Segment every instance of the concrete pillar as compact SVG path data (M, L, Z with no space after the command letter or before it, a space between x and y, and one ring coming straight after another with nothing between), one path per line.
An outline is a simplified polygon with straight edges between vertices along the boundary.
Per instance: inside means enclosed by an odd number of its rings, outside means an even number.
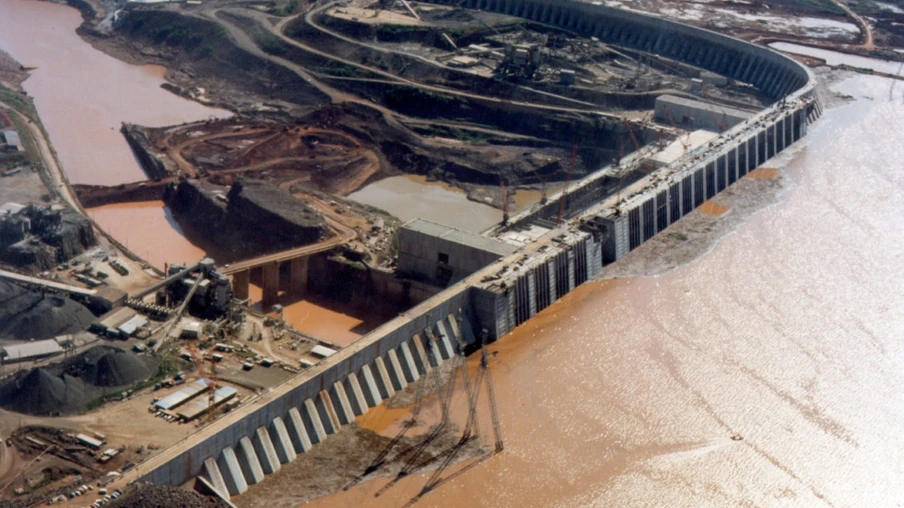
M401 355L401 361L402 371L409 383L417 381L420 377L413 355L407 343L402 343L399 348Z
M428 360L433 367L437 367L442 364L443 361L438 344L438 339L434 338L431 340L429 340L428 347Z
M374 367L376 375L373 376L378 388L380 396L384 399L391 397L395 394L395 389L389 370L386 366L382 357L377 357L374 362ZM372 368L372 375L374 372Z
M272 444L275 449L276 455L280 463L288 463L294 461L297 456L284 421L281 417L275 417L268 428Z
M320 412L322 422L327 433L332 434L339 431L341 423L337 414L335 408L332 398L326 390L321 390L318 395L315 404Z
M244 300L249 298L250 270L244 270L233 274L233 282L232 280L234 297L239 300Z
M257 455L249 437L242 437L236 449L237 458L246 482L250 485L256 484L262 481L264 477L264 473Z
M436 323L436 327L438 331L437 338L440 344L440 350L443 359L448 359L454 356L455 352L449 337L449 335L442 320Z
M312 445L311 440L300 413L297 408L291 408L289 411L288 429L290 438L297 453L305 453L311 449Z
M272 262L262 266L262 293L263 293L261 306L263 311L267 311L271 307L278 302L279 286L279 262Z
M202 473L213 487L222 495L228 499L229 495L227 486L218 466L217 461L212 457L205 459L203 466L203 471Z
M301 413L309 435L313 443L317 443L321 442L325 439L327 434L322 422L323 421L316 406L315 402L311 399L306 399L301 409Z
M363 382L362 387L365 399L368 407L374 407L378 405L382 402L383 398L374 376L369 366L368 365L364 365L361 370L361 375L358 379Z
M304 294L306 290L308 282L308 257L301 257L290 260L290 284L289 291L291 294L299 296Z
M242 472L236 456L232 448L227 447L222 450L218 461L218 465L230 496L240 495L247 491L248 486Z
M415 364L420 374L424 375L429 371L430 367L425 349L423 340L420 335L415 334L409 342L411 350L415 360Z
M261 466L266 474L272 474L281 468L275 448L269 435L266 428L260 427L254 432L254 448L260 460Z
M329 394L332 399L334 409L339 420L340 425L346 425L354 421L354 414L344 388L341 382L337 381L332 386L329 391Z
M387 354L389 360L389 364L387 369L391 380L391 386L396 390L402 390L407 386L408 382L403 371L402 364L395 349L391 349Z
M355 372L349 374L349 375L343 383L346 390L346 394L351 405L352 410L355 415L361 415L365 413L369 407L364 395L359 379Z

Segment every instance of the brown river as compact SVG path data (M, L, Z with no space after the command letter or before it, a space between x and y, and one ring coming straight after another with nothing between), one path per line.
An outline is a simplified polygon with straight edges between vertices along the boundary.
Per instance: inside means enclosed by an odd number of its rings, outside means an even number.
M904 499L904 294L904 229L896 226L904 209L900 161L904 160L904 100L887 79L857 75L833 87L854 100L829 109L780 172L788 183L780 202L750 217L703 256L663 275L588 283L491 347L493 379L506 449L420 497L417 506L835 506L902 506ZM118 183L142 178L117 130L122 120L161 125L210 115L210 111L159 90L160 68L88 69L86 61L108 58L87 47L79 57L68 54L83 43L72 32L78 22L77 11L44 3L0 0L0 45L26 65L39 67L27 83L71 180L81 183ZM316 506L403 506L420 494L428 475L412 474L375 496L388 480L376 479L312 503ZM378 408L361 419L360 425L390 434L406 412ZM481 404L481 435L488 444L493 439L485 405ZM116 93L122 115L107 111L101 96ZM462 396L456 395L454 413L462 415ZM160 101L179 100L178 106L157 107ZM349 318L339 326L345 331L357 324ZM447 479L460 465L439 476ZM58 67L52 78L40 77Z

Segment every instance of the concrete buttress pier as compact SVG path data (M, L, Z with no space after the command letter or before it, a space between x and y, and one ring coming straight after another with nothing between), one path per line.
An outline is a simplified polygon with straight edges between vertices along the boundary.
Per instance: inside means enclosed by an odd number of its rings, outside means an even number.
M279 262L272 262L262 266L262 309L266 311L278 302L279 288Z
M245 271L234 272L232 282L235 299L241 300L245 300L249 298L250 270L243 270Z

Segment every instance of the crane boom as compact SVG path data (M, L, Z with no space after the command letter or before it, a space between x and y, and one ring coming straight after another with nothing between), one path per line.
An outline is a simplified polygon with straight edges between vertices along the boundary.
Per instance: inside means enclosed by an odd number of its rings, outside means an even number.
M632 128L630 123L627 118L623 118L623 121L634 145L636 150L641 150L641 145L635 135Z
M568 192L572 174L576 159L578 147L578 143L574 143L572 149L569 165L566 174L566 184L559 201L559 206L556 223L557 227L561 225L564 213L565 204Z

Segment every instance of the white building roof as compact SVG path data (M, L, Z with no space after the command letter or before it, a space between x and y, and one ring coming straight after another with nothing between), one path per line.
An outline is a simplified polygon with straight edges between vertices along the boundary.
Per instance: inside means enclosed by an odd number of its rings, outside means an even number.
M314 355L322 358L326 358L336 353L336 351L330 348L321 345L317 345L312 348L310 352Z
M10 360L17 360L43 356L47 356L62 353L63 349L59 345L56 340L52 339L24 343L15 345L6 346L1 349Z
M0 206L0 215L7 214L15 214L25 208L25 206L17 203L9 202Z

